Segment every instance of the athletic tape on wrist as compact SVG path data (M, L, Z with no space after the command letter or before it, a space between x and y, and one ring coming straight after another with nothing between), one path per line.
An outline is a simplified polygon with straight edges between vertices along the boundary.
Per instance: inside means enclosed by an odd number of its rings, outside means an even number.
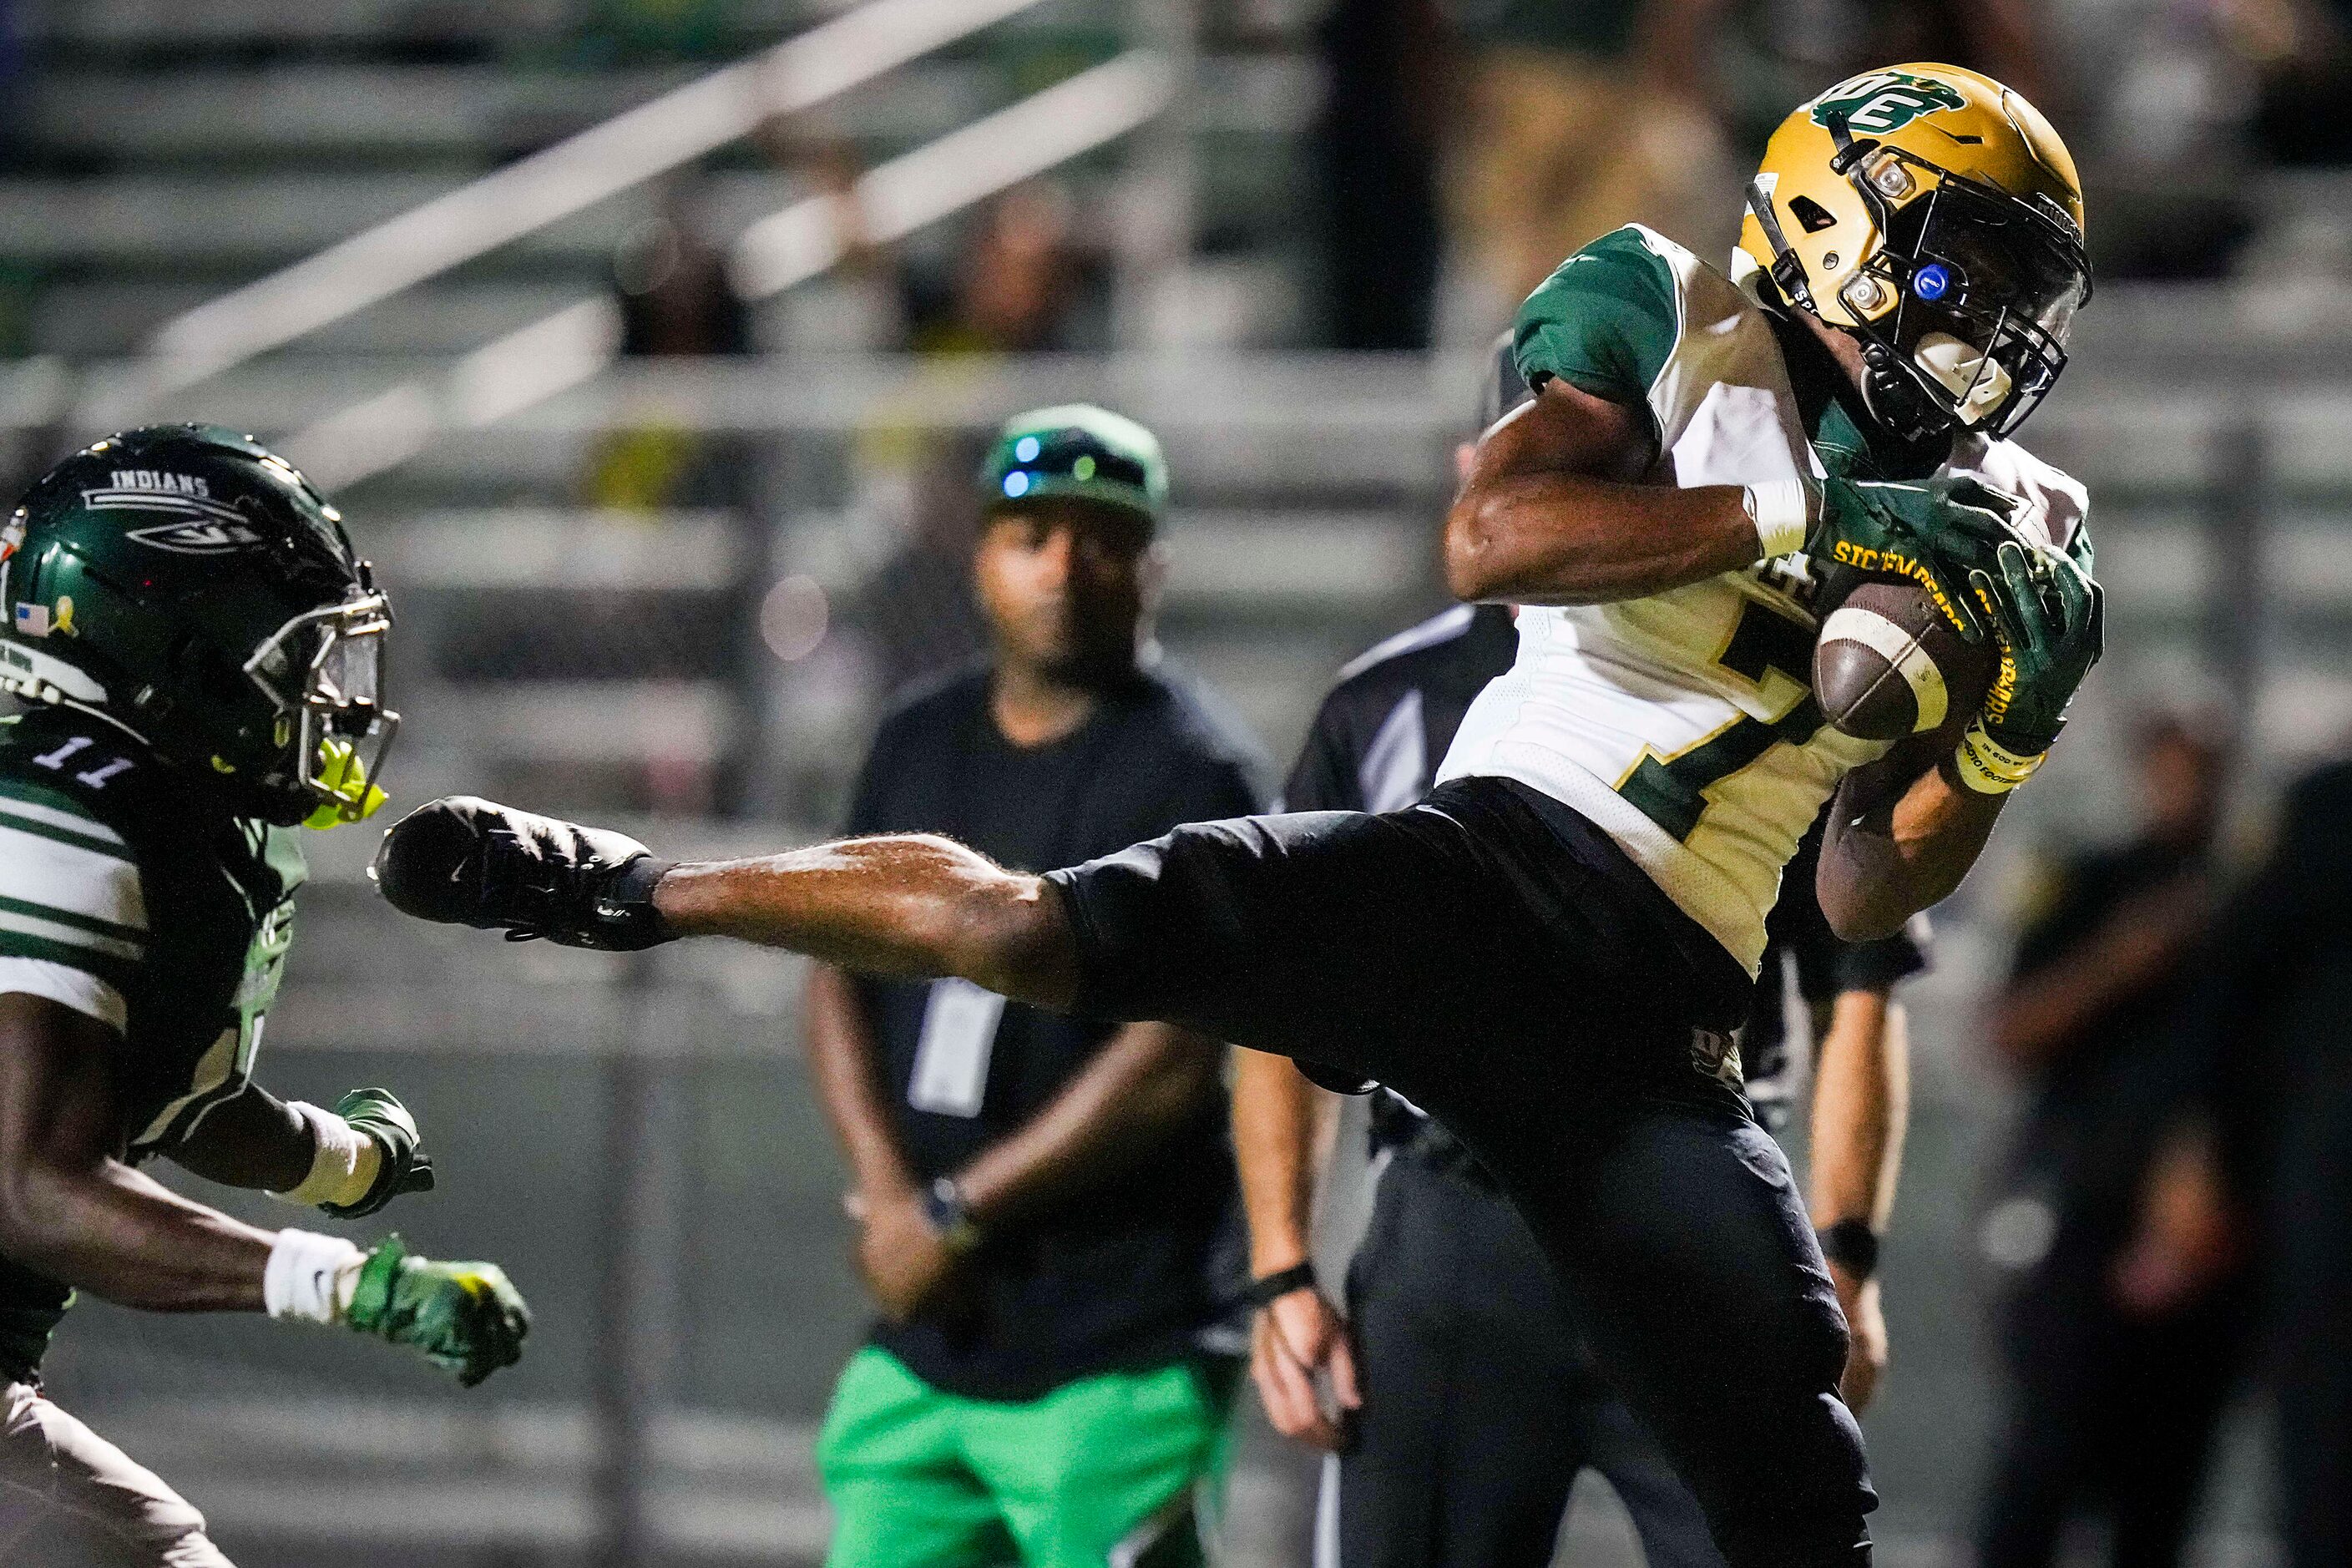
M331 1324L340 1321L348 1304L365 1255L345 1238L290 1229L279 1232L265 1269L264 1287L265 1306L269 1317Z
M1794 479L1749 485L1744 489L1744 505L1759 536L1762 559L1769 560L1802 550L1810 526L1811 507L1808 489L1802 481Z
M2006 794L2023 784L2042 764L2047 753L2022 755L2008 751L1985 733L1980 723L1972 723L1960 739L1955 753L1955 770L1962 784L1975 793L1990 795Z
M323 1204L351 1205L360 1202L372 1190L380 1173L383 1151L375 1139L355 1129L340 1115L306 1102L293 1101L287 1106L309 1124L314 1142L314 1158L309 1173L295 1188L268 1194L286 1203L305 1205Z

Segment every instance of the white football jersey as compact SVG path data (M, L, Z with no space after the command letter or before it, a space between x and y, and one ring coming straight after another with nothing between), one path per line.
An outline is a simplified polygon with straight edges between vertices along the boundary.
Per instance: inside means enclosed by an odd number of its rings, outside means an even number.
M1440 781L1471 775L1510 777L1567 804L1597 825L1752 973L1766 945L1765 918L1779 896L1780 871L1844 773L1885 753L1887 743L1853 740L1826 723L1809 689L1816 622L1804 556L1792 555L1649 597L1574 607L1527 606L1517 616L1517 661L1474 702L1440 770ZM1523 309L1517 340L1530 385L1555 374L1598 392L1601 382L1644 384L1661 453L1647 479L1681 486L1767 483L1846 470L1850 454L1809 440L1781 350L1761 308L1730 279L1666 238L1636 225L1606 237L1567 262ZM2088 510L2083 487L2010 442L1964 435L1943 470L2017 498L2020 524L2060 544L2070 542Z

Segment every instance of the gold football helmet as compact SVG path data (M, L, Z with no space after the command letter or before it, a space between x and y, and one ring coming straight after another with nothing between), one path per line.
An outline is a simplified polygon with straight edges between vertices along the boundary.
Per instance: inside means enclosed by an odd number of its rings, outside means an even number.
M1790 303L1860 340L1867 366L1864 392L1873 414L1896 433L1915 438L1959 426L2006 436L2041 402L2064 366L2071 317L2091 296L2080 184L2072 157L2050 123L2018 94L1973 71L1939 64L1905 64L1847 79L1798 110L1775 132L1749 192L1738 247Z

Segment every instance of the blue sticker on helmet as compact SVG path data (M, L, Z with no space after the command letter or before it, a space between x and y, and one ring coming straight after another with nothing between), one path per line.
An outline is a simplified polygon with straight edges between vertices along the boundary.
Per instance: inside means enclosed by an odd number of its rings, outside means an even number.
M1016 470L1006 475L1003 483L1003 493L1009 498L1018 498L1025 494L1030 488L1031 476L1024 472Z
M1020 437L1013 449L1016 461L1024 463L1034 461L1041 451L1041 443L1035 436Z

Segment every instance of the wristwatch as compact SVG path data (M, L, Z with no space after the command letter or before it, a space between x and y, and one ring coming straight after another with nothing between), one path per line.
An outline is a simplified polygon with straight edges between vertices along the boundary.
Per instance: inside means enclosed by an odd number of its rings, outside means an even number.
M963 1254L977 1248L982 1239L982 1233L970 1213L969 1204L955 1177L943 1175L936 1178L923 1193L923 1215L951 1253Z

